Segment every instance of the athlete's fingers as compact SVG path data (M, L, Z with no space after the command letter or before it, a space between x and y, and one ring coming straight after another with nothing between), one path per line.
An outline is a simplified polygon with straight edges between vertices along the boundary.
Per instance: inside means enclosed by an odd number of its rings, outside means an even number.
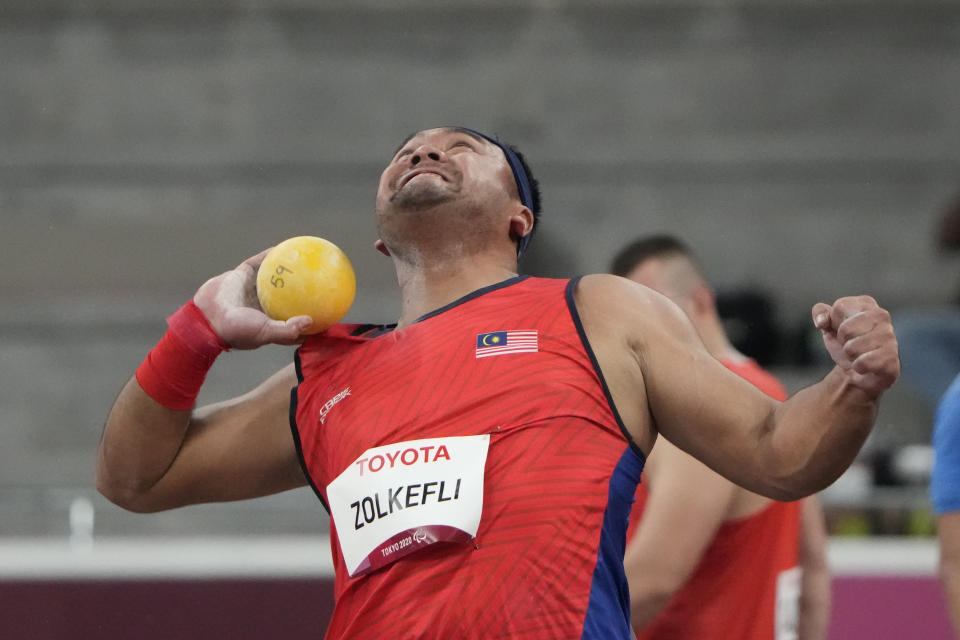
M812 312L815 326L822 330L831 332L837 335L841 340L869 330L870 326L882 321L889 320L889 315L871 296L852 296L837 299L832 305L820 302L814 305Z
M857 336L843 342L842 347L843 351L851 361L855 361L859 357L883 346L885 342L885 336L880 332L870 332L868 334Z
M285 321L275 320L268 320L263 326L259 337L265 343L270 343L288 345L296 344L302 342L307 337L302 333L312 325L312 319L308 316L296 316Z
M255 273L269 252L274 247L269 247L243 261L237 268L240 269L249 268Z
M812 309L812 315L815 327L821 330L828 330L830 325L829 322L830 318L831 306L822 302L817 302Z
M842 344L868 334L878 326L882 320L879 314L870 310L860 310L846 317L836 329L836 334L838 339Z
M858 357L853 363L851 377L853 384L870 394L876 396L892 386L899 377L899 359L895 351L884 349L876 349Z

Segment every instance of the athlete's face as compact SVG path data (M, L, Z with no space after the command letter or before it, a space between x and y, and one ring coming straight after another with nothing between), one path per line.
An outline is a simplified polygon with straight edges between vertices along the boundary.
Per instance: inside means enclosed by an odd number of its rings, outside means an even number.
M457 129L441 128L420 131L402 145L381 175L377 196L377 221L382 239L390 246L390 240L410 233L409 225L428 226L445 225L448 221L469 220L464 231L468 233L479 225L485 227L488 220L505 211L510 200L518 200L512 173L501 149L482 138Z
M503 152L485 139L457 129L442 128L422 131L414 135L402 145L382 174L378 190L378 208L423 208L455 200L459 197L472 197L494 193L515 191L512 175Z

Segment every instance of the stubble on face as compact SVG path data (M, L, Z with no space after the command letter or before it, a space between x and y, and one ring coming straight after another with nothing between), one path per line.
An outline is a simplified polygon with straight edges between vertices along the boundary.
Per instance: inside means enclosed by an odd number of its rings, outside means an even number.
M475 203L467 201L455 201L453 197L447 195L431 199L425 196L417 200L418 205L394 209L390 215L384 216L378 211L378 234L395 258L411 265L423 267L479 253L487 246L494 231L495 224L484 208Z
M392 184L393 194L387 199L390 206L399 212L424 210L453 201L458 197L462 190L462 173L454 170L447 170L449 181L435 174L430 174L424 177L418 176L414 178L401 188L397 189L396 184ZM393 181L399 182L401 176Z

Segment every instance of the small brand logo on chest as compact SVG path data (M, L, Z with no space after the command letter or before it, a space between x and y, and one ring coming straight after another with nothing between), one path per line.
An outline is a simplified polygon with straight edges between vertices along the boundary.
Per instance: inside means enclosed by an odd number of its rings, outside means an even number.
M331 409L350 394L350 387L347 387L328 400L321 408L319 414L319 420L321 424L324 424L327 416Z

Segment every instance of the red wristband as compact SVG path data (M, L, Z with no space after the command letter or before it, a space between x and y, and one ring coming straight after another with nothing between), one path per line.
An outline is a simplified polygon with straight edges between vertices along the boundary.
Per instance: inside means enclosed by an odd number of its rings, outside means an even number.
M136 372L136 379L143 390L161 405L174 410L188 410L193 407L207 373L218 355L229 347L216 332L202 312L191 300L167 319L169 329L154 348L150 351Z

